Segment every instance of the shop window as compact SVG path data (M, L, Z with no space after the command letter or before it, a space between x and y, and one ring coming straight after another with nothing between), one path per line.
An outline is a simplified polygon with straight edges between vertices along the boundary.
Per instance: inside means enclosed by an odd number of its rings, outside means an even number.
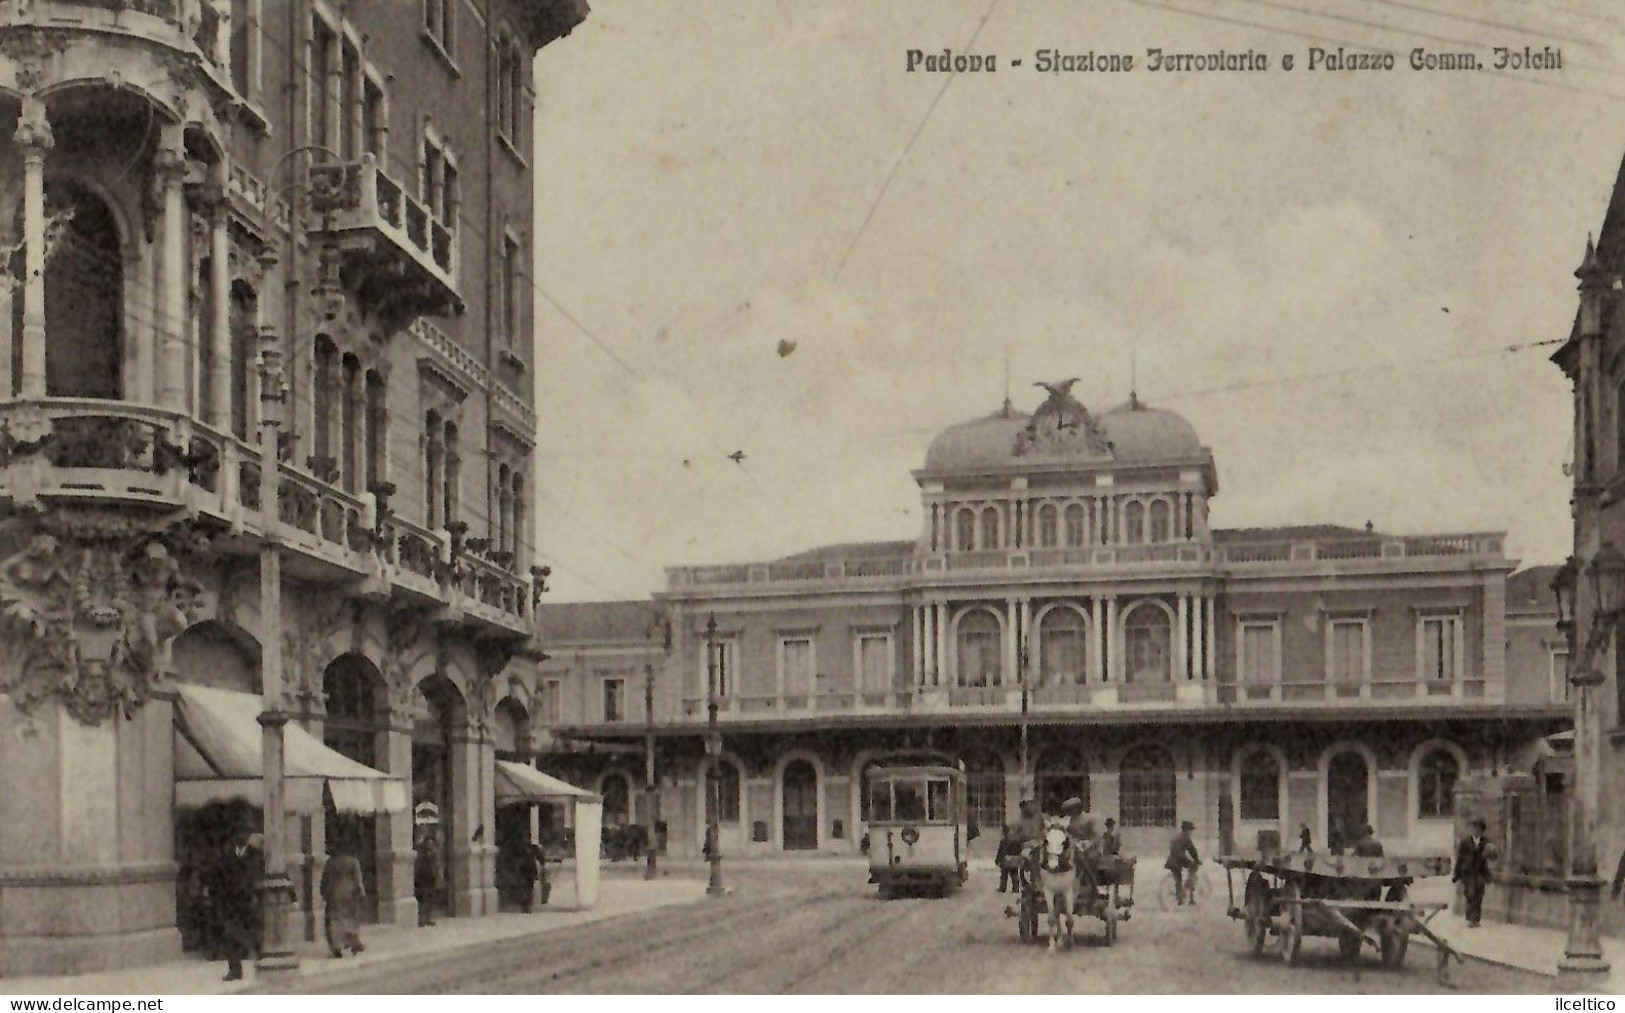
M1418 818L1451 818L1454 814L1453 797L1456 783L1460 774L1460 766L1454 754L1445 748L1435 748L1426 754L1419 763L1417 777Z
M1171 827L1175 821L1176 783L1174 762L1170 753L1161 747L1141 746L1126 753L1120 766L1120 823L1126 827Z

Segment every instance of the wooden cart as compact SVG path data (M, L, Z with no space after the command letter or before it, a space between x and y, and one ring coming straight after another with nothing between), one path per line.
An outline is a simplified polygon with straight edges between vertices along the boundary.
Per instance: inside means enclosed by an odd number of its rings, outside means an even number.
M1092 862L1094 884L1093 889L1079 877L1076 908L1077 917L1095 917L1103 922L1103 940L1108 947L1117 940L1120 922L1129 920L1132 915L1135 861L1133 857L1094 855L1086 859ZM1005 916L1017 918L1020 938L1025 943L1041 942L1044 934L1040 921L1048 912L1048 904L1028 856L1016 856L1006 860L1015 866L1018 876L1018 904L1005 907Z
M1262 954L1272 940L1286 964L1296 964L1304 936L1337 938L1344 959L1355 962L1366 944L1379 954L1383 966L1397 968L1403 964L1411 934L1424 935L1439 949L1438 978L1445 981L1450 960L1462 961L1461 956L1427 924L1446 903L1409 901L1409 889L1415 878L1449 874L1450 859L1438 856L1416 858L1337 856L1300 852L1261 857L1222 856L1216 862L1226 869L1229 917L1243 921L1254 956ZM1242 873L1243 889L1239 905L1235 888L1236 872Z

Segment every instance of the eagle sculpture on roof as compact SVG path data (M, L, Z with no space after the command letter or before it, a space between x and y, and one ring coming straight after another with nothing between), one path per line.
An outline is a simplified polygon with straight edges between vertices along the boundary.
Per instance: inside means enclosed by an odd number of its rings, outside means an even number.
M1033 452L1071 454L1081 447L1094 456L1111 454L1111 447L1104 430L1082 403L1071 394L1071 389L1081 378L1069 378L1054 382L1039 381L1033 385L1044 388L1049 396L1030 417L1027 424L1017 435L1013 451L1016 456L1024 456Z

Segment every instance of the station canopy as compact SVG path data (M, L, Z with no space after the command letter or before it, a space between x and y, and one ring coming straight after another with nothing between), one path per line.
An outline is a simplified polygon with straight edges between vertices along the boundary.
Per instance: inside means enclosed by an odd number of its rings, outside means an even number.
M261 696L211 687L180 685L176 702L174 761L177 805L187 809L236 799L263 806L262 728L258 719L264 708ZM324 792L337 812L368 814L406 811L409 802L406 782L337 753L294 722L284 726L285 810L306 815L322 811Z
M512 761L498 760L496 764L495 791L497 804L509 804L535 802L602 802L600 795L575 786L527 765Z

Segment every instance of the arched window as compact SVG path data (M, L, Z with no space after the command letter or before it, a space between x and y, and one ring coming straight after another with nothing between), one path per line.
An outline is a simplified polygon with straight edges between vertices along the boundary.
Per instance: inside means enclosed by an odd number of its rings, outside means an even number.
M460 453L458 449L459 432L456 424L448 421L445 426L444 444L445 448L443 505L446 526L460 520Z
M969 551L975 548L975 538L976 516L972 509L965 507L956 512L955 537L955 543L954 548L959 551Z
M315 432L314 457L332 460L336 457L335 442L337 435L333 431L333 409L337 392L338 352L331 338L325 335L317 335L313 349L312 407ZM317 469L326 477L326 468Z
M365 454L366 464L365 479L367 491L371 491L383 481L384 465L387 453L387 428L386 385L382 376L375 370L368 370L365 380L365 433L366 445Z
M1137 684L1167 682L1172 681L1171 651L1171 625L1168 613L1155 604L1145 603L1133 607L1124 620L1124 636L1127 664L1124 682Z
M341 358L340 398L340 427L337 435L339 466L343 488L351 492L359 491L359 473L357 456L358 438L364 439L362 370L358 359L353 353L346 353Z
M1061 606L1046 611L1040 625L1040 682L1044 685L1080 684L1085 682L1088 664L1088 646L1087 625L1082 615L1073 607Z
M1436 747L1423 756L1419 764L1417 776L1418 818L1451 818L1454 814L1453 793L1461 772L1457 758L1451 751L1442 747Z
M514 553L511 568L514 573L523 572L523 549L526 543L525 534L526 513L524 499L524 476L516 469L512 479L512 495L513 503L511 517L509 551Z
M1067 545L1071 547L1081 547L1087 545L1085 518L1085 511L1082 505L1074 503L1067 507L1065 516Z
M996 685L999 681L1000 655L1000 626L993 614L984 609L977 608L962 615L957 624L957 682L962 687L978 687Z
M508 464L500 464L498 470L497 507L491 512L490 525L491 548L496 551L506 551L509 537L509 517L512 505L512 497L510 485L511 473Z
M117 223L109 206L89 188L70 180L51 179L46 192L46 222L60 227L45 263L46 393L50 396L120 398L123 333L123 260ZM13 299L20 345L21 295Z
M1239 819L1246 821L1278 820L1280 813L1280 766L1275 756L1266 749L1256 748L1243 757L1239 770Z
M1150 509L1150 541L1154 543L1166 542L1170 540L1170 509L1167 502L1159 499L1152 503Z
M1039 509L1038 524L1038 545L1042 548L1052 548L1057 545L1058 531L1058 510L1053 504L1045 504Z
M1123 826L1154 827L1170 827L1175 823L1176 781L1173 757L1166 749L1156 746L1139 746L1125 753L1120 766L1120 821Z
M443 474L444 447L441 441L443 433L440 414L431 409L425 416L424 441L425 464L424 471L424 505L425 526L432 530L441 526L445 519L441 504L441 497L444 491Z
M986 550L992 550L1001 548L999 515L997 510L991 506L984 509L981 519L981 540L979 548Z
M1087 812L1090 808L1089 773L1087 762L1076 749L1056 748L1041 753L1034 766L1036 797L1042 812L1057 813L1067 799L1075 797L1082 801Z
M1138 544L1145 541L1145 507L1137 501L1131 501L1125 506L1124 515L1125 541L1130 544Z

